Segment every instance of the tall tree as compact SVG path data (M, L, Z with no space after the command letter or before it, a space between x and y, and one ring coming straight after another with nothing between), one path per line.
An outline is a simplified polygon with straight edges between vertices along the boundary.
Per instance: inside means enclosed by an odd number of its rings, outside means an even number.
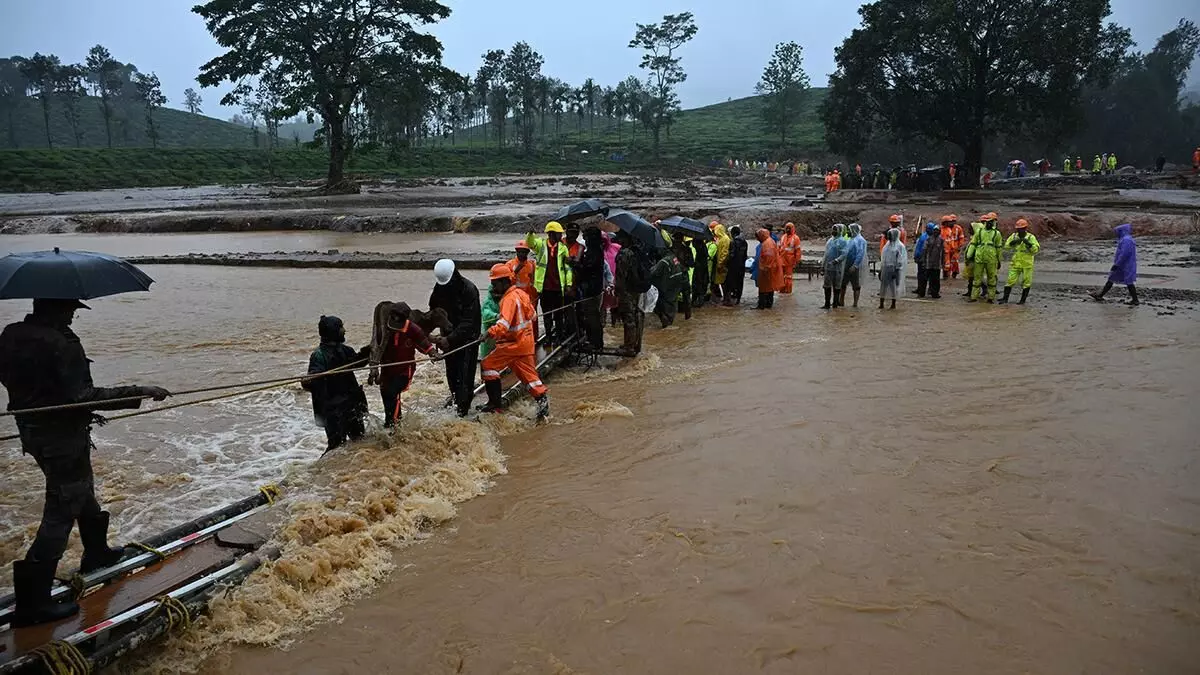
M611 122L616 110L616 92L614 88L610 86L603 88L600 97L600 109L606 120L605 124L608 129L611 129Z
M642 49L644 53L639 67L647 71L650 97L648 107L642 111L653 135L654 151L658 157L660 146L660 132L680 105L674 88L686 80L687 75L680 65L682 59L675 54L680 48L694 37L698 30L690 12L664 16L662 22L653 24L638 24L635 36L629 43L630 48Z
M821 113L832 149L847 154L856 154L876 127L901 140L916 137L952 143L961 149L967 185L978 179L987 140L1001 135L1038 137L1052 143L1077 129L1082 118L1081 93L1087 83L1107 81L1130 42L1128 31L1104 21L1110 14L1110 0L1074 0L1070 2L1046 2L1042 0L978 0L967 4L958 0L877 0L858 9L863 22L836 51L837 69Z
M145 110L145 114L147 134L151 141L153 147L158 148L159 132L154 119L154 111L166 104L168 100L161 90L161 83L156 74L152 72L148 75L139 73L134 76L134 83L140 100Z
M75 64L67 64L59 68L55 76L54 88L56 97L62 105L64 116L71 130L76 147L82 147L83 131L80 122L80 104L86 93L82 83L86 72L83 66Z
M525 42L518 42L510 51L504 60L501 72L508 89L512 94L513 111L520 114L519 131L524 153L528 154L532 149L535 126L535 116L538 99L538 84L541 79L541 67L544 59Z
M809 79L803 68L803 51L801 46L795 42L777 43L773 56L765 68L761 79L755 89L763 98L762 115L768 132L780 135L780 150L787 148L788 132L795 122L801 107L804 95L809 86Z
M33 91L41 103L47 147L53 147L50 123L50 106L55 93L55 85L61 65L58 56L37 53L21 64L21 71Z
M87 72L87 81L91 85L93 93L100 101L100 107L105 124L107 147L112 148L112 125L114 116L113 99L120 90L119 74L120 64L113 59L109 51L101 45L96 45L90 49L84 65Z
M540 132L544 143L546 134L546 123L547 117L552 108L551 85L551 79L547 77L543 76L539 78L537 85L537 105L540 116Z
M503 84L502 71L506 55L505 50L489 50L482 56L483 62L476 76L487 83L487 94L486 109L490 120L495 129L497 147L501 147L504 142L505 123L510 109L509 92Z
M184 91L184 104L189 113L196 115L201 113L202 98L194 89L189 87Z
M26 96L28 89L28 82L24 75L22 65L26 59L22 57L17 56L10 58L0 58L0 107L7 119L8 145L13 148L19 147L15 130L15 113Z
M274 65L283 83L283 105L289 113L313 109L323 117L329 131L329 165L326 181L326 191L356 189L345 182L345 167L352 139L347 139L347 127L354 104L377 76L376 64L384 55L400 55L411 61L440 63L442 48L436 37L415 31L414 24L426 25L449 16L449 8L433 0L210 0L192 9L205 20L207 29L227 51L204 65L198 79L202 86L215 86L224 81L237 82L262 72L268 64ZM240 102L236 89L221 100L225 106Z
M589 116L589 126L591 138L594 138L594 121L600 90L592 78L587 78L581 89L583 96L583 102Z
M569 108L569 98L572 90L568 84L556 78L551 78L550 87L551 104L555 119L555 133L556 141L561 138L561 130L562 118L564 114Z

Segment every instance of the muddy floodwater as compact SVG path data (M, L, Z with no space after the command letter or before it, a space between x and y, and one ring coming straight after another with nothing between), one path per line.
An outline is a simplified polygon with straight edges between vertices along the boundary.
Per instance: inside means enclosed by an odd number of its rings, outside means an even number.
M773 312L708 308L666 332L651 323L640 359L550 376L553 424L533 429L528 404L486 424L456 421L440 408L444 393L436 367L422 366L410 396L411 424L397 440L378 437L320 460L324 436L312 425L308 397L296 386L113 424L96 431L98 482L123 539L145 535L246 495L267 481L288 485L291 520L284 526L285 555L216 605L211 620L121 670L220 673L1194 673L1200 654L1200 422L1200 331L1192 305L1125 307L1061 291L1033 293L1026 307L964 303L961 281L946 282L939 302L906 298L896 311L879 312L866 291L861 309L822 312L820 284L798 277L794 295L780 297ZM421 272L153 266L154 291L98 300L76 320L99 383L144 382L178 388L297 372L314 344L319 314L339 313L354 345L367 342L371 308L382 298L425 304L431 280ZM0 559L22 554L40 513L40 474L10 443L0 455ZM196 243L165 237L138 240L167 252ZM0 321L20 319L25 305L4 300ZM361 236L312 247L371 247ZM1071 273L1086 281L1103 277L1086 265ZM492 250L493 242L472 240L464 250Z

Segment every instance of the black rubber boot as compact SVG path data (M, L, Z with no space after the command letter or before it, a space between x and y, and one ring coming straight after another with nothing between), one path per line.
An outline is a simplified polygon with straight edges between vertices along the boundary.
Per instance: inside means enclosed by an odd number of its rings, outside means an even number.
M969 298L971 294L973 287L973 282L969 280L967 285L966 290L962 295Z
M1012 290L1012 286L1005 286L1002 298L999 300L999 304L1007 304L1009 300Z
M822 309L831 309L831 301L832 289L828 288L824 288L824 297L825 301Z
M12 623L15 628L59 621L79 612L79 605L69 600L60 602L52 599L50 595L58 560L39 562L24 560L13 561L13 578L15 605Z
M121 560L124 554L124 548L109 548L107 541L107 537L110 521L110 514L105 511L101 511L94 515L79 518L79 525L80 537L84 547L84 551L81 561L80 572L84 574L114 565Z
M1134 306L1140 305L1140 303L1135 285L1130 285L1126 286L1130 296L1130 300L1128 302L1129 305Z
M485 380L484 385L488 400L480 409L480 412L487 413L496 413L503 410L502 391L502 385L500 380Z
M542 422L549 418L550 412L549 403L547 394L543 394L543 395L534 399L537 405L537 414L536 418L537 422Z
M1023 288L1022 290L1021 297L1017 304L1022 305L1026 304L1027 299L1031 288Z

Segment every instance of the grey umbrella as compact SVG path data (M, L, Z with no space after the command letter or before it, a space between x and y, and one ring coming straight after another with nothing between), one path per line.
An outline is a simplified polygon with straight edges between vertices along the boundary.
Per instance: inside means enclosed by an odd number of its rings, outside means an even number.
M153 280L138 268L119 258L99 253L55 250L12 254L0 259L0 299L88 299L135 291L148 291Z
M698 238L704 240L712 240L714 237L707 225L700 221L676 215L660 221L660 226L672 231L679 231L694 238Z
M587 199L582 201L571 204L560 209L556 214L554 220L563 223L567 223L598 215L609 213L610 207L602 201L597 199Z

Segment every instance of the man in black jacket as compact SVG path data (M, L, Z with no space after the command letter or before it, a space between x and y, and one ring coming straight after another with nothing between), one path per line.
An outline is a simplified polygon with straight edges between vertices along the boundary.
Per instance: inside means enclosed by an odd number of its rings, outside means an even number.
M748 254L748 245L741 232L740 227L734 225L730 230L731 239L730 252L728 257L724 305L731 306L740 303L744 285L744 281L746 273L745 264Z
M92 447L90 430L95 411L140 407L141 399L163 400L171 394L160 387L131 386L108 388L94 387L87 358L78 337L70 328L76 310L89 308L77 300L37 300L33 301L33 312L21 322L10 324L0 334L0 381L9 393L9 411L82 403L89 405L62 411L15 415L23 452L32 455L46 477L44 510L40 527L24 560L14 561L15 626L23 626L60 620L79 611L75 602L55 602L49 597L58 562L67 547L69 533L77 520L84 549L80 571L85 573L113 565L121 559L124 550L110 548L107 543L109 513L102 510L96 498L90 455Z
M453 328L450 334L433 340L443 353L451 352L445 358L447 383L459 416L464 417L469 413L475 387L475 377L478 360L478 348L464 346L479 339L482 327L481 303L477 287L457 271L452 261L444 259L435 264L435 286L429 300L429 310L444 309Z
M312 407L317 424L325 429L327 437L327 452L344 444L348 438L353 441L361 439L365 433L364 418L367 412L367 403L364 391L353 371L349 371L302 381L301 386L312 394ZM321 316L317 326L321 342L317 349L310 356L308 374L312 375L352 367L355 362L367 362L370 352L370 345L357 352L345 344L345 333L343 321L335 316Z

